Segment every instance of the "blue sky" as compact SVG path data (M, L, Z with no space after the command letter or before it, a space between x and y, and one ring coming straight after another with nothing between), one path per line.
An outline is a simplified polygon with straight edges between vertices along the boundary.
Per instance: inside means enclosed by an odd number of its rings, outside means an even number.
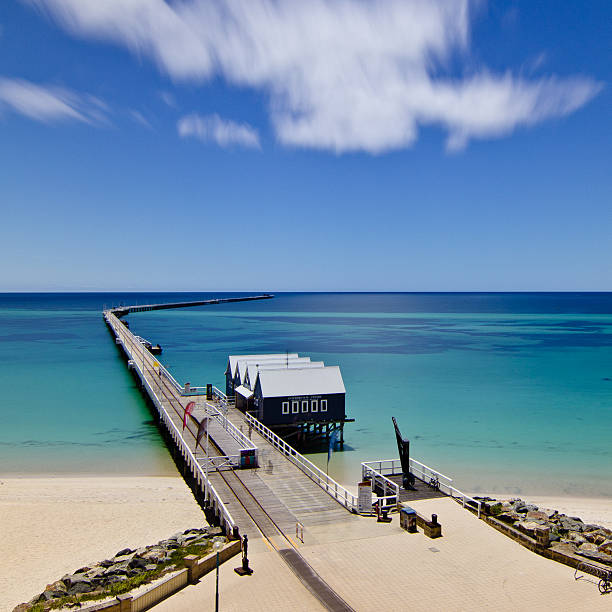
M388 291L612 290L611 66L610 53L612 6L609 2L315 1L232 0L225 2L141 0L25 0L0 3L0 255L0 291L109 290L329 290Z

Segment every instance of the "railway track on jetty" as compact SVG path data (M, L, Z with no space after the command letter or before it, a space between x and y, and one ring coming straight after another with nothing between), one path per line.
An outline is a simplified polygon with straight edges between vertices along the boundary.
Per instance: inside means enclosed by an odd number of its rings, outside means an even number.
M348 612L354 610L337 592L333 590L300 553L297 545L260 501L245 481L250 470L243 470L245 474L241 477L231 466L224 469L211 469L207 474L210 482L218 493L226 500L233 499L230 503L233 518L240 526L242 530L257 530L283 560L300 581L326 609L335 612ZM106 321L117 336L121 335L122 344L127 356L131 355L134 367L138 366L151 388L177 428L182 425L185 411L184 401L194 398L181 398L176 389L168 380L160 368L154 365L159 361L145 350L130 331L125 327L114 313L109 311L116 321ZM193 452L196 459L205 457L207 462L212 455L211 450L219 456L223 456L223 450L209 437L209 455L207 456L201 442L196 447L197 431L200 422L191 414L186 422L182 436ZM124 311L131 307L124 307L121 315L128 314ZM240 513L236 507L234 500L240 507ZM219 409L209 403L209 408Z

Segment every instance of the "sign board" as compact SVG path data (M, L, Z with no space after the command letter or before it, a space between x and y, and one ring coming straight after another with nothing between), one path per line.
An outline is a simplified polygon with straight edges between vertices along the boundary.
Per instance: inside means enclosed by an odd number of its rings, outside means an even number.
M240 454L240 467L244 468L251 467L257 467L256 453L256 449L241 449Z
M372 485L371 481L365 481L358 483L358 513L363 514L371 514L372 510Z

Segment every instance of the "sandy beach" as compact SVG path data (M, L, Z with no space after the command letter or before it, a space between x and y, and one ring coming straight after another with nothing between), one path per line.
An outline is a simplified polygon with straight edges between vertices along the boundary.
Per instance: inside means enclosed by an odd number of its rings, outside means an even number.
M153 543L178 531L204 524L203 514L183 480L178 475L174 477L125 476L121 477L16 477L0 478L0 493L1 537L4 544L0 570L0 610L10 611L16 604L30 599L52 581L82 565L109 557L124 547L136 547ZM287 599L295 609L311 609L317 605L276 556L266 554L263 544L253 549L253 557L257 563L260 598L252 601L263 605L274 579L280 572L292 587ZM532 497L528 501L612 528L612 500L598 498ZM478 527L487 541L486 550L495 541L503 550L504 559L512 550L518 564L531 563L544 571L570 576L571 571L534 555L478 522ZM189 609L183 602L210 597L208 579L199 589L189 590L167 602L163 609ZM447 528L456 531L453 540L458 538L464 520L474 522L469 513L463 513L458 505L452 504L442 513L445 517L450 511L456 516ZM226 602L230 609L239 609L249 598L238 590ZM366 521L361 529L379 529ZM333 564L328 568L332 575L341 566ZM226 581L236 582L226 567ZM345 590L341 581L335 586L341 591ZM337 555L345 548L340 540ZM276 609L283 609L284 603L280 600ZM399 531L395 536L404 541Z
M134 548L154 543L180 530L205 525L204 517L190 490L179 475L172 477L122 476L116 477L48 477L0 478L0 538L2 542L2 554L0 562L0 611L10 611L17 604L28 600L42 591L47 584L88 563L104 559L127 547Z

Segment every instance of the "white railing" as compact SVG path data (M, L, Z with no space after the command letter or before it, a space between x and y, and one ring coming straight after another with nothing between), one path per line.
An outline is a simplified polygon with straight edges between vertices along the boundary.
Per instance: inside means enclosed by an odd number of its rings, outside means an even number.
M257 446L241 431L230 421L226 414L221 414L218 410L216 406L207 402L207 409L211 417L216 419L219 423L238 443L241 449L255 450L257 453ZM214 410L215 412L210 413L210 410Z
M134 354L133 348L139 345L134 339L133 334L111 313L107 319L115 334L119 336L118 328L122 326L121 332L129 342L123 342L123 347L137 372L143 385L147 391L168 431L199 484L204 486L206 498L211 500L219 512L222 524L228 526L231 532L236 527L236 523L214 487L206 477L206 472L199 464L181 433L164 407L162 401L150 384L145 373L144 358L138 359L138 354Z
M416 460L411 458L410 461L410 471L418 478L422 481L455 499L461 501L464 508L467 505L472 505L477 512L478 517L481 518L482 503L452 486L453 479ZM362 463L362 478L369 474L373 481L380 486L382 485L385 491L385 480L387 489L390 487L389 483L394 484L385 476L402 474L401 460L397 459L389 459ZM386 495L382 498L391 500L392 496ZM400 487L396 484L398 492Z
M269 442L274 447L282 453L295 465L333 498L342 505L352 512L357 512L357 497L322 471L321 469L302 455L290 445L264 425L258 419L247 413L245 417L247 424L250 426Z
M235 405L235 398L230 398L215 386L213 386L213 397L223 406L227 409L229 407Z
M396 474L393 470L393 464L394 460L379 460L381 461L365 462L361 463L362 471L362 480L370 479L372 482L372 491L380 491L382 488L382 495L377 494L379 505L384 508L396 505L399 500L400 486L388 478L383 474Z

